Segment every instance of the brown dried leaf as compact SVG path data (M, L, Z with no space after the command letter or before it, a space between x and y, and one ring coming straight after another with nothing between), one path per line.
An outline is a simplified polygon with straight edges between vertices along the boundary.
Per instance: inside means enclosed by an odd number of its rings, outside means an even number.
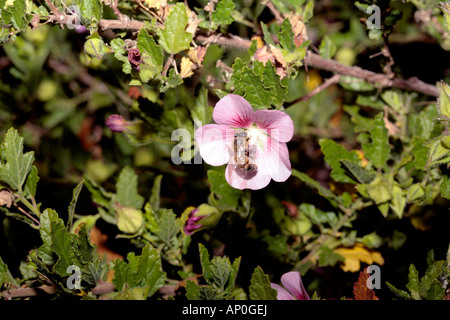
M361 271L358 279L355 283L353 287L353 292L355 300L378 300L378 298L373 290L368 287L367 284L367 280L368 280L370 276L367 272L368 267Z
M14 201L14 196L11 191L10 191L6 189L1 189L0 192L0 206L5 206L9 209Z
M185 78L190 77L193 73L193 72L192 68L194 64L190 59L186 57L182 57L181 62L181 69L180 74L181 78Z
M290 14L286 16L288 18L293 30L294 34L294 42L297 47L299 46L308 39L308 37L305 24L304 24L299 15L294 14Z

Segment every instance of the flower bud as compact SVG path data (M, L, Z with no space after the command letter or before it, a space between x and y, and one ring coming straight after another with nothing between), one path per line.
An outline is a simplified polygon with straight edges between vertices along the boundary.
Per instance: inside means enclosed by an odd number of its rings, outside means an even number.
M144 228L145 224L143 215L141 211L135 208L122 206L119 204L117 204L114 206L116 210L117 224L118 229L123 232L129 234L136 234L141 232Z
M216 208L211 206L207 204L201 204L199 207L195 208L189 213L184 230L186 235L192 235L196 231L201 228L206 227L206 228L215 226L218 222L221 216L220 212Z
M122 132L126 130L126 125L127 127L128 123L122 116L116 114L112 114L114 115L110 115L106 120L105 123L112 131L117 132Z

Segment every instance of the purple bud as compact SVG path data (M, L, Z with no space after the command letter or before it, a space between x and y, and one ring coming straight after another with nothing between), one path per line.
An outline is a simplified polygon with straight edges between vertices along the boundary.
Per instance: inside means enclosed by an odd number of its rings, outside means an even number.
M117 132L122 132L126 130L127 122L122 116L116 114L112 114L114 115L110 115L106 120L105 123L112 131Z
M196 216L199 210L198 208L194 208L189 214L189 215L185 228L185 234L188 235L192 235L193 232L198 229L202 227L202 225L201 224L197 224L197 222L204 218L202 217L204 216Z
M74 28L75 32L79 34L82 34L87 32L88 31L86 27L83 25L75 25Z
M142 63L141 58L141 56L138 48L133 48L128 51L128 59L134 69L138 71L140 70L140 68L139 64Z

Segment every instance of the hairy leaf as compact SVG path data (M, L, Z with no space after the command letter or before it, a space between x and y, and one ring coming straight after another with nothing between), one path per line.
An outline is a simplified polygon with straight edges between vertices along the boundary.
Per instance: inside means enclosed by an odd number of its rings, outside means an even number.
M269 277L264 272L261 267L258 266L254 271L252 275L251 282L249 287L249 291L250 295L249 296L251 300L277 300L277 291L271 287Z
M186 29L188 22L188 17L185 5L182 3L177 3L171 10L169 14L164 23L164 28L160 28L157 32L159 36L159 42L166 52L175 54L183 50L187 50L188 49L193 38L193 34L186 31Z

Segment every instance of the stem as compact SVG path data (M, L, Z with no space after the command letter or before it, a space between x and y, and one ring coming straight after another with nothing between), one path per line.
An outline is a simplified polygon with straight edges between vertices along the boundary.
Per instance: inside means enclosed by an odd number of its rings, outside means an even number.
M24 196L22 191L20 189L19 194L19 198L22 203L34 214L38 217L40 217L41 214L39 210L30 203Z

